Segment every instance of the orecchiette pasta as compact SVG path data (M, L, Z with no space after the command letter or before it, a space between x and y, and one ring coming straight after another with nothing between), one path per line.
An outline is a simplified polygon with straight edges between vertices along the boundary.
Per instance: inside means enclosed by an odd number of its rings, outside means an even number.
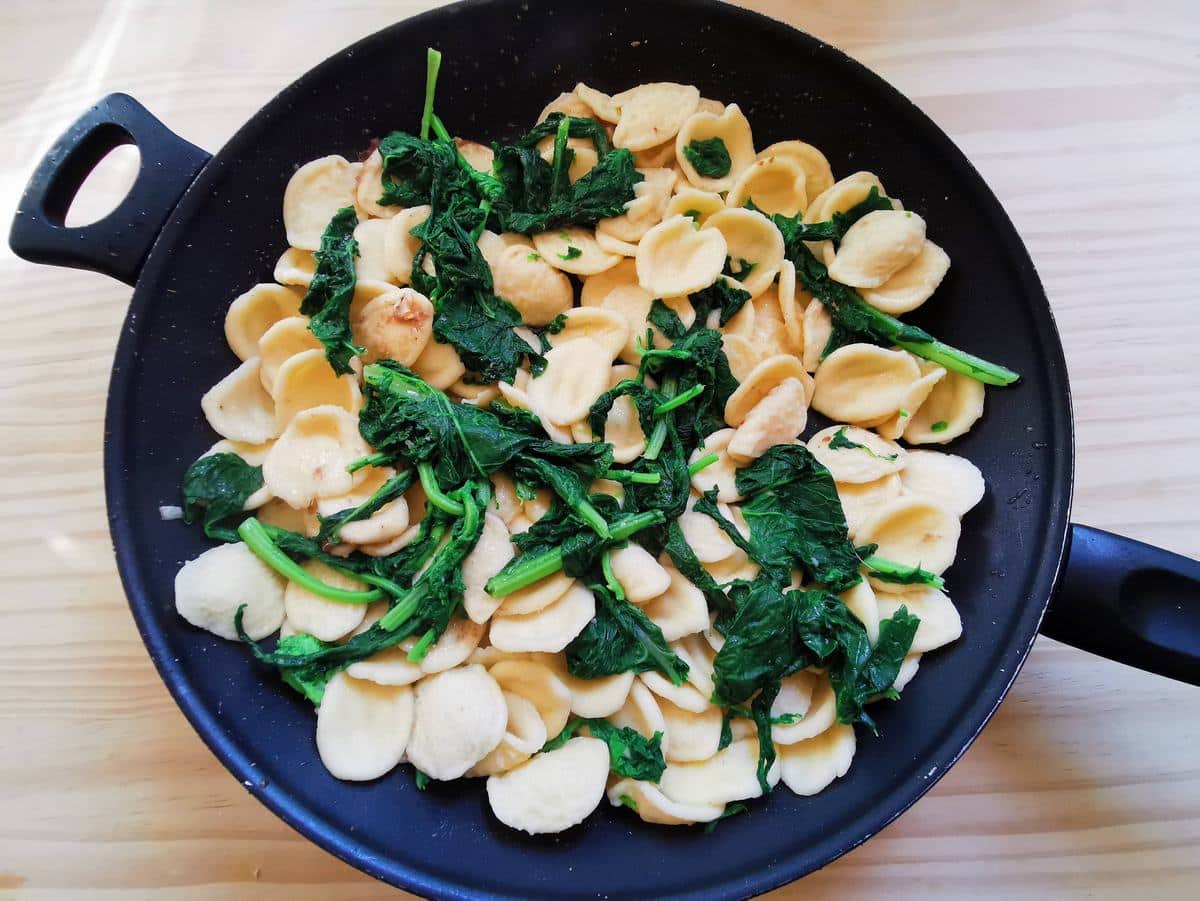
M231 371L200 400L218 440L188 471L178 515L225 542L186 563L176 576L175 606L187 622L227 639L247 641L317 708L316 751L331 774L345 780L375 780L407 761L427 779L485 778L489 805L500 823L537 835L577 825L605 798L653 824L710 823L782 781L794 794L814 795L848 772L864 704L887 703L915 677L921 657L957 640L965 625L946 588L963 524L986 491L982 472L964 457L912 446L950 443L983 417L983 386L1017 376L889 320L927 302L948 273L949 257L870 171L835 179L828 159L809 143L787 139L757 151L743 107L703 98L693 85L653 82L611 95L581 82L546 105L537 128L511 145L437 135L396 134L369 145L358 163L329 155L298 168L283 193L287 245L268 283L254 285L232 302L223 321Z

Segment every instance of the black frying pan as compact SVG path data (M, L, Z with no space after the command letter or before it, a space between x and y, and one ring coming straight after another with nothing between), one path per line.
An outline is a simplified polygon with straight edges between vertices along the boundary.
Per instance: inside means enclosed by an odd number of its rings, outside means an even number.
M995 197L951 141L902 95L838 51L773 20L714 2L561 3L536 0L478 0L430 12L373 35L318 66L268 104L214 157L180 139L127 95L111 95L84 114L46 155L23 197L9 240L15 252L32 261L99 270L136 287L113 367L107 415L105 471L110 522L119 566L144 642L172 693L201 736L234 774L281 817L340 857L381 879L433 896L739 897L770 889L822 866L877 832L930 788L962 754L1008 691L1038 632L1158 673L1200 685L1200 563L1069 522L1073 454L1070 399L1059 336L1031 261ZM558 838L529 839L502 827L490 816L478 782L436 785L421 794L403 771L367 785L337 782L317 763L310 706L257 668L242 648L191 628L174 613L172 580L179 565L206 547L199 530L159 521L158 505L176 502L183 469L213 440L200 414L199 396L237 363L221 338L227 303L253 282L268 280L284 244L280 207L284 185L298 164L333 151L353 158L371 138L418 122L427 44L446 54L437 109L453 132L477 138L511 137L532 122L543 103L580 80L614 91L649 79L695 82L704 95L740 103L753 125L758 146L797 135L825 150L839 176L861 168L880 172L889 192L923 215L954 264L940 292L912 319L940 337L1021 371L1017 387L989 390L986 417L952 449L978 463L988 480L988 497L967 516L949 587L965 623L961 641L926 657L901 703L879 705L880 738L860 733L858 754L848 776L810 800L781 791L715 830L654 828L618 812L604 812ZM85 176L113 146L133 142L140 148L142 169L128 197L110 216L85 228L64 228L64 215Z

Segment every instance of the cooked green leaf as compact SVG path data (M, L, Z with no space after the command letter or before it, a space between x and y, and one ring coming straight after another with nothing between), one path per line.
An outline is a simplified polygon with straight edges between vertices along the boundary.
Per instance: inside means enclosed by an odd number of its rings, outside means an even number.
M554 750L562 746L580 730L586 728L592 737L605 741L609 749L611 771L619 777L658 783L666 767L666 763L661 748L663 732L655 732L651 738L647 738L630 727L618 727L601 718L572 718L560 734L550 741L542 748L542 752Z
M191 464L185 474L182 485L184 522L191 524L203 512L203 528L208 537L228 541L237 541L236 535L227 521L241 513L247 499L263 486L262 466L251 466L234 453L219 453L203 456Z
M845 449L856 449L864 451L873 458L884 461L894 461L898 458L899 454L882 455L878 454L866 445L853 441L845 436L846 429L844 425L836 431L828 446L830 450Z
M727 176L731 169L731 157L724 142L719 136L704 140L694 140L685 145L683 151L684 156L701 177L718 179Z
M336 213L322 235L319 249L315 252L316 269L300 307L300 313L310 317L309 328L325 348L326 357L336 374L342 375L351 373L349 359L363 351L352 343L349 311L356 284L354 260L358 253L358 244L352 235L359 221L353 207L344 207Z

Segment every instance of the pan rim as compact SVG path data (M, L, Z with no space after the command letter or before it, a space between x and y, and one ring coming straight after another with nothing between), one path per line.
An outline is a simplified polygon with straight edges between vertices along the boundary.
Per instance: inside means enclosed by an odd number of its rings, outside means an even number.
M757 12L714 0L655 0L665 7L687 7L691 16L720 14L775 33L800 46L833 55L909 117L921 142L931 142L962 165L962 176L975 182L986 205L979 215L997 224L1006 244L1000 250L1017 265L1029 307L1043 342L1045 376L1052 389L1053 446L1062 449L1044 478L1054 486L1047 512L1047 544L1038 560L1030 560L1026 583L1038 586L1016 621L1004 665L986 679L986 689L944 729L927 761L931 769L926 777L855 812L845 826L768 868L746 874L733 868L722 882L655 894L659 897L742 897L768 891L825 866L881 831L922 797L968 749L1002 703L1028 655L1049 602L1057 589L1067 549L1075 454L1071 398L1061 340L1043 287L1020 237L1000 203L963 152L923 111L874 72L821 40ZM379 879L426 896L459 898L508 897L476 889L395 859L379 857L353 835L332 826L294 794L263 783L253 760L238 746L173 662L136 555L125 484L127 402L134 379L122 362L133 358L139 339L138 321L156 300L147 286L156 283L169 265L170 251L185 233L191 216L220 175L228 157L269 125L295 95L307 91L348 57L394 40L415 24L469 13L478 8L517 5L521 0L464 0L401 21L365 37L327 58L281 91L241 127L199 172L158 236L140 273L118 343L106 407L104 472L109 524L120 577L141 637L161 678L191 725L227 769L261 802L296 830L342 860ZM524 7L549 0L524 0ZM570 14L556 4L558 16Z

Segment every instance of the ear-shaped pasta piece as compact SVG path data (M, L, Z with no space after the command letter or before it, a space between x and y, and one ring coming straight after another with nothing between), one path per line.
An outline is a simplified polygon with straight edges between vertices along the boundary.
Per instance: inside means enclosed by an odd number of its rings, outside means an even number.
M698 513L688 508L677 520L678 524L685 538L701 563L715 563L727 560L737 555L739 564L744 555L727 535L712 518L702 513Z
M330 155L312 161L302 166L293 174L286 187L283 200L283 219L288 242L293 247L314 251L319 248L321 236L335 214L341 209L354 204L357 177L361 164L353 164L338 155Z
M665 756L669 749L669 734L656 697L640 679L634 679L626 703L620 709L608 717L610 722L619 728L630 728L647 738L652 738L655 733L663 733L661 747Z
M635 198L626 203L624 213L616 217L600 220L596 226L597 240L602 235L608 235L618 240L636 244L650 228L662 221L671 196L675 180L674 170L666 168L640 169L643 180L634 185Z
M295 416L268 453L263 465L264 482L274 495L296 508L306 507L319 497L330 497L345 494L366 475L352 475L345 471L349 464L369 454L370 449L359 433L355 415L337 406L323 406L301 411Z
M553 231L543 232L533 237L534 247L543 260L554 268L580 276L591 276L608 270L619 264L624 257L606 251L598 245L594 233L590 230L580 227L572 227Z
M600 307L579 307L565 310L563 328L558 333L546 335L552 347L580 338L588 338L603 346L614 359L626 345L630 330L625 317L614 311Z
M836 486L841 504L847 521L849 536L856 541L859 528L879 509L901 495L901 475L892 474L873 482L861 483L837 483Z
M650 229L640 242L636 258L638 282L652 297L672 297L694 293L710 285L716 280L725 264L727 249L725 234L715 228L695 229L692 220L686 216L681 215L669 218ZM709 219L707 224L725 213L719 213Z
M514 549L506 526L501 517L489 511L485 516L482 532L474 547L464 560L462 567L462 576L464 584L463 605L468 617L476 623L486 623L501 604L501 600L493 597L486 592L485 586L487 581L501 570L514 557Z
M726 208L721 194L688 187L678 190L670 199L664 213L664 218L683 215L691 219L699 227L712 215Z
M643 609L649 619L658 625L667 641L675 641L689 635L701 632L708 627L708 610L702 592L672 567L667 570L670 578L669 586L663 593L644 604Z
M859 171L838 181L814 198L810 196L810 202L802 221L809 223L829 220L835 213L844 212L866 199L873 186L881 196L886 193L878 177L874 173ZM828 266L834 259L834 247L832 241L810 242L809 247L815 255ZM899 208L894 200L892 205Z
M828 677L824 674L799 673L785 680L785 684L791 680L786 692L781 689L780 697L786 698L782 703L778 702L772 706L772 716L795 712L803 712L804 717L795 723L772 726L772 737L777 745L788 745L810 739L822 733L835 723L836 715L836 697ZM791 705L802 700L807 693L808 701L806 708L801 711L791 710ZM805 681L810 679L810 687L806 687Z
M295 582L288 582L284 592L284 609L289 622L299 631L308 633L323 641L335 641L351 633L362 621L366 607L360 604L347 604L329 600L314 594ZM301 567L308 573L323 582L337 588L361 591L367 589L363 584L317 560L308 560Z
M593 117L593 112L590 106L580 97L573 92L563 92L544 107L538 118L539 123L545 121L551 113L558 112L568 116L589 118Z
M956 455L934 451L915 450L909 452L906 465L900 476L902 493L934 502L952 514L961 517L982 500L986 487L981 471L971 461Z
M474 170L481 172L488 173L492 171L495 153L489 146L471 140L455 137L454 142L459 153Z
M920 404L904 429L904 439L913 444L943 444L966 433L982 415L984 410L985 390L983 384L967 376L954 372L947 372L943 378L936 382L922 404Z
M806 716L812 704L813 693L818 681L818 675L808 670L804 670L783 678L780 690L772 704L770 712L772 718L781 718L787 716L798 717L797 723Z
M554 424L567 425L584 418L591 406L608 387L608 370L613 358L604 346L589 338L579 338L554 347L545 355L546 366L541 375L531 381L528 394L533 405Z
M904 351L888 350L868 344L850 344L839 348L829 355L817 368L812 407L836 422L868 422L889 416L902 408L912 387L921 377L921 371L914 359Z
M754 163L753 135L750 124L736 103L730 104L718 113L708 112L696 112L685 121L675 139L675 155L681 169L688 182L706 192L722 193L730 190L741 173ZM729 157L730 165L728 172L720 176L705 176L698 172L688 158L685 149L694 142L710 141L717 138L722 142Z
M500 776L489 776L487 783L487 794L492 811L499 820L508 826L532 834L559 833L581 822L598 807L604 796L609 766L609 750L603 741L587 737L575 737L558 749L536 755L515 769Z
M271 443L251 444L224 439L220 439L209 448L201 457L222 453L231 453L240 457L251 466L260 466L265 459L266 455L270 448ZM271 494L264 485L250 495L243 504L243 511L256 510L271 501Z
M707 436L701 445L694 451L689 459L690 465L713 453L718 453L718 460L691 476L692 485L700 494L714 487L718 489L717 500L726 503L733 503L742 499L736 488L736 477L737 465L727 452L728 445L734 433L734 429L722 429Z
M449 670L460 665L466 661L482 639L485 629L483 625L461 617L455 617L420 662L420 667L423 674L431 674Z
M386 219L370 219L359 223L354 230L353 236L358 245L358 254L355 258L354 264L357 280L389 281L389 273L385 248L385 239L389 223Z
M465 774L469 777L500 775L515 768L540 750L547 740L545 725L533 704L520 695L506 691L502 693L508 710L508 720L504 737L498 746Z
M321 349L321 343L310 331L308 318L301 316L291 316L275 323L263 333L258 343L258 353L260 357L260 379L264 388L269 392L273 390L278 370L282 364L293 356L306 350Z
M866 301L876 308L892 315L900 315L916 309L932 295L946 275L950 266L950 258L943 249L929 240L925 240L918 255L905 266L895 272L879 287L862 289L861 294Z
M634 683L635 673L628 672L595 678L577 678L569 672L565 656L560 654L539 654L531 656L551 669L568 688L570 696L570 710L572 714L583 718L609 717L624 706Z
M664 699L660 699L659 706L667 726L667 731L671 736L669 762L703 761L717 754L723 719L721 709L710 704L701 714L686 710Z
M631 398L627 396L620 396L615 402L606 421L603 440L613 445L613 460L618 463L630 463L642 455L646 447L646 436L642 428L637 410Z
M892 687L897 692L902 692L905 687L910 683L917 673L922 655L919 653L910 653L904 657Z
M272 277L283 286L297 286L307 288L315 274L316 264L315 257L312 251L290 247L281 255L274 268Z
M409 638L396 645L376 652L369 657L351 664L346 670L346 674L357 680L364 680L383 685L399 686L415 684L424 674L420 664L409 661L408 655L415 646L415 639Z
M915 413L921 408L937 385L947 376L947 370L923 360L915 358L922 375L909 389L899 410L893 415L880 422L874 422L870 424L881 437L892 440L899 438Z
M804 346L803 316L807 303L813 298L805 292L797 293L796 276L794 264L786 258L781 265L776 293L780 316L783 322L789 347L789 351L797 355L802 355Z
M510 659L500 660L491 667L490 674L503 689L522 696L534 705L543 721L548 739L556 738L565 726L570 716L571 704L571 693L566 683L558 676L553 668L535 659Z
M254 356L241 364L201 397L201 408L210 426L224 438L254 444L264 443L279 434L275 405L263 387L260 376L260 360Z
M497 385L500 394L508 404L516 408L529 410L537 416L546 434L551 440L561 444L573 444L573 429L584 426L579 422L575 423L569 428L558 425L549 420L545 414L540 411L527 392L503 382ZM585 441L592 441L590 434Z
M906 466L907 452L898 445L862 428L846 425L833 425L813 435L807 443L808 449L818 461L827 468L837 483L859 483L874 482L892 473L901 471ZM839 435L838 447L834 448L830 446Z
M348 312L348 317L351 322L360 317L364 308L373 300L381 296L393 294L399 289L388 281L368 280L358 280L355 285L354 292Z
M806 183L806 174L799 164L792 159L784 156L767 156L757 160L742 172L730 189L726 201L727 208L741 208L752 202L757 209L768 215L781 214L785 216L794 216L803 211L807 204Z
M742 554L736 554L724 560L714 563L707 563L703 564L706 571L719 583L725 583L738 579L750 581L757 577L760 567Z
M804 429L807 417L806 387L800 379L789 377L777 385L751 409L744 420L737 428L728 445L728 453L733 460L753 460L761 456L771 447L793 441Z
M910 264L921 251L925 240L925 223L922 217L910 211L890 210L876 210L860 218L845 234L828 271L830 277L843 284L861 288L875 288L881 286L893 275Z
M383 359L396 361L406 366L412 366L432 339L432 325L435 311L433 305L425 296L410 288L403 288L377 297L368 302L352 320L352 329L355 340L365 348L364 361L368 363Z
M695 714L700 714L713 705L702 695L695 685L686 682L682 685L674 685L670 679L653 670L637 676L656 697L665 698L673 704L686 710L690 710Z
M835 724L819 736L799 743L783 746L779 749L781 773L784 782L796 795L809 796L817 794L848 771L856 749L856 739L852 725Z
M243 361L259 353L258 344L260 339L269 328L284 318L298 316L302 293L293 288L267 283L255 286L234 300L227 311L224 326L225 336L232 351Z
M405 286L411 282L414 258L422 245L422 241L411 233L413 229L424 223L431 211L430 205L421 205L403 210L389 220L384 235L384 259L389 281L396 285ZM432 262L427 256L422 266L428 266L427 272L432 269Z
M506 524L522 512L522 501L517 495L514 482L508 475L502 472L497 472L492 474L490 478L493 486L491 509ZM485 531L488 527L486 521Z
M698 805L713 805L759 797L763 793L757 777L758 757L758 740L749 738L735 741L706 761L690 763L668 763L659 784L664 794L679 802ZM767 781L770 786L777 784L780 777L780 766L776 761L767 773Z
M614 124L620 120L620 107L611 96L581 82L575 86L574 94L592 110L596 117L604 122Z
M383 167L382 155L375 149L362 164L356 179L355 194L355 205L360 219L364 220L371 217L384 219L394 217L403 208L395 205L382 205L379 201L383 193L382 173Z
M754 210L739 208L723 210L706 219L700 233L712 230L719 231L725 239L726 253L734 270L733 278L755 298L771 285L780 269L785 253L782 235L768 217Z
M953 563L961 530L958 518L938 505L918 497L900 497L874 513L859 529L856 539L864 544L876 544L879 556L906 566L918 566L939 575ZM888 583L872 582L877 586L883 584L886 591Z
M560 652L579 634L595 615L595 600L591 591L582 585L577 584L548 606L529 614L496 616L491 620L490 637L493 646L508 652L541 651L548 652Z
M309 537L315 537L319 532L319 522L316 514L308 507L297 509L279 498L274 498L256 510L256 518L265 525L271 525L299 533Z
M735 328L746 337L764 359L779 354L799 355L800 348L793 346L789 339L779 306L778 293L775 285L769 285L766 290L744 306L740 312L727 323L727 333L730 327ZM710 313L710 326L714 324Z
M645 822L662 825L687 825L711 822L719 818L724 811L724 805L704 805L684 804L670 799L656 786L650 782L627 779L622 779L611 786L608 791L609 803L616 807L626 806L630 800L637 815Z
M506 249L513 246L520 246L525 248L527 254L535 252L531 240L524 235L512 232L496 233L484 228L476 242L485 260L494 271L499 255Z
M767 358L757 365L729 398L724 409L725 421L735 428L744 422L752 409L778 386L789 379L794 379L804 385L806 396L811 397L813 393L811 377L805 371L799 359L789 354L779 354Z
M687 681L697 689L703 697L710 698L714 690L713 673L715 656L716 652L711 646L704 634L688 636L671 644L673 652L687 663L689 667Z
M242 543L217 545L184 565L175 576L175 604L177 612L191 624L228 640L237 640L233 619L239 606L245 605L243 627L251 638L258 640L278 630L284 618L284 580L260 560Z
M874 645L878 640L880 615L875 593L871 587L869 582L863 579L853 587L841 593L840 597L851 612L863 623L870 643Z
M790 159L795 162L804 170L806 178L806 196L811 200L816 198L834 184L831 168L826 158L816 147L799 140L792 140L775 143L762 150L758 155L759 160L773 157Z
M351 413L356 413L362 400L357 382L352 374L337 376L327 361L323 350L311 349L296 354L286 360L277 371L272 391L277 428L282 429L302 410L323 406L337 406Z
M433 387L443 391L447 389L465 374L466 369L453 345L441 342L433 337L412 365L413 372Z
M633 259L623 259L614 267L583 279L583 286L580 293L580 305L584 307L600 306L611 291L621 287L638 284L636 264Z
M606 253L619 255L623 258L630 259L636 257L637 249L637 244L621 240L606 232L597 231L595 235L597 246Z
M409 761L432 779L447 780L459 778L497 746L504 737L508 712L500 687L482 666L472 664L442 672L424 679L417 685L414 712L414 724L407 751Z
M413 691L406 686L386 686L354 679L345 673L337 673L327 684L317 714L316 745L323 764L334 777L345 780L364 781L378 778L391 770L402 760L413 730L414 710Z
M762 355L750 339L738 334L724 334L722 340L723 349L729 364L731 373L739 382L744 381L749 374L762 359Z
M673 139L687 120L697 109L700 98L699 91L693 86L667 82L643 84L615 96L613 100L620 105L620 115L613 136L613 144L617 147L638 151L657 146Z
M832 334L832 320L828 311L822 303L815 299L810 299L804 310L803 325L803 360L806 371L815 373L821 361L825 349Z
M907 606L908 612L919 617L920 622L909 653L923 653L937 649L958 639L962 633L962 624L960 615L948 596L942 592L929 586L903 586L908 590L894 593L881 592L877 597L880 618L891 618L901 606Z
M639 169L670 168L674 171L675 163L675 147L674 138L646 149L633 152L635 167Z
M598 155L591 140L584 138L568 138L567 145L574 153L568 171L568 181L573 183L592 170L598 161ZM538 142L537 147L542 158L548 163L553 164L555 136L550 135ZM490 162L487 171L491 171Z
M671 584L671 575L655 558L639 545L631 543L610 552L610 561L613 572L623 588L628 600L633 603L642 604L655 598L667 591Z

